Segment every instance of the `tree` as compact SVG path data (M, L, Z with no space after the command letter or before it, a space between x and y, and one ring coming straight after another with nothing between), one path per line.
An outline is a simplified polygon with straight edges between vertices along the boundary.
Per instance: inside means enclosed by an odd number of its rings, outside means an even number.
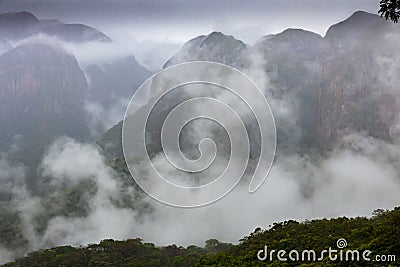
M381 0L380 3L380 8L378 12L383 18L384 16L386 20L390 19L391 20L395 23L397 23L400 17L400 0Z

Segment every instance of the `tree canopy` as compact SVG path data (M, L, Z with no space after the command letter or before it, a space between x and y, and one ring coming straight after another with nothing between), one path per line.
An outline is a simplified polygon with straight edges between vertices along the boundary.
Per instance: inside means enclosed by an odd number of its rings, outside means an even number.
M400 0L381 0L380 3L380 8L378 12L383 18L384 16L386 20L390 19L391 20L395 23L397 23L400 17Z
M26 257L18 259L4 266L9 267L50 267L54 266L89 267L95 266L126 267L141 266L156 267L160 266L167 267L211 266L215 267L222 266L321 266L380 266L373 262L358 261L346 262L330 262L327 255L319 262L306 261L302 262L289 261L284 263L275 258L271 261L261 261L257 259L257 252L267 244L271 248L277 250L291 250L314 249L319 253L328 246L335 248L338 238L345 238L348 242L346 249L363 251L368 250L372 251L372 258L376 255L395 255L389 266L400 266L400 230L399 226L400 218L400 206L391 211L385 210L376 210L371 218L360 217L354 218L343 217L332 219L324 219L301 222L292 220L275 223L265 230L258 228L248 236L241 239L237 245L221 242L216 239L208 239L203 248L192 245L186 248L175 245L171 245L164 247L158 247L151 243L145 243L140 238L122 241L104 240L99 243L77 248L66 246L43 250L29 253Z

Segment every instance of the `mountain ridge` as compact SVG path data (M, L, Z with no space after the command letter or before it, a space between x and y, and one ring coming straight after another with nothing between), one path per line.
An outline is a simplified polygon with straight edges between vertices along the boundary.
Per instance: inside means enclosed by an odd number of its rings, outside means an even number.
M325 150L337 145L343 135L359 131L366 131L368 135L378 139L389 140L389 129L394 122L394 118L387 115L382 116L377 114L393 113L396 108L396 104L383 104L388 102L385 96L385 86L378 93L383 97L372 97L368 105L379 107L378 111L370 111L377 118L381 118L382 122L350 120L348 114L357 114L362 110L369 110L364 99L370 97L368 92L357 99L356 94L362 89L358 83L361 74L357 74L360 70L349 61L356 53L352 50L355 45L362 42L362 38L366 34L372 38L375 25L385 23L379 16L362 11L357 11L345 20L331 26L325 37L307 30L289 28L277 34L264 36L252 45L247 45L231 36L218 32L198 36L186 42L178 52L165 63L164 68L178 63L201 60L210 60L233 66L243 70L250 66L249 56L262 54L263 68L269 79L268 88L264 88L270 95L285 104L292 106L293 114L295 123L286 121L287 119L276 113L279 141L279 146L285 146L284 150L293 151L309 147ZM231 49L220 49L227 40L234 42L237 47L242 47L239 54ZM349 101L337 97L343 95L344 87L351 82L355 88L347 91ZM344 36L361 28L369 31L363 31L349 41ZM360 66L367 68L375 63L367 62L365 57L359 56ZM351 75L346 70L354 72L354 81L347 80L341 76ZM392 27L385 27L384 32L391 31ZM350 69L339 66L348 64ZM353 21L357 21L357 25L352 25ZM281 108L272 106L272 110ZM335 37L335 30L339 34ZM337 49L343 50L339 54ZM347 43L353 44L348 47ZM343 105L344 101L349 104ZM114 133L118 132L113 128Z
M56 36L66 41L78 42L87 41L95 41L111 42L111 38L94 28L83 24L67 24L57 20L41 20L31 13L26 11L20 11L22 12L4 13L0 14L0 35L8 39L13 40L23 39L39 33L42 33Z
M111 239L103 240L97 244L90 244L86 246L77 248L69 246L59 247L33 252L24 257L3 265L7 267L31 267L33 263L43 266L162 266L248 266L281 265L282 261L276 256L262 261L256 256L266 248L287 251L294 249L298 252L302 249L311 249L324 257L316 263L310 262L311 257L293 261L297 258L293 256L285 261L287 264L316 266L321 264L328 265L341 266L343 265L329 259L328 255L321 253L329 247L336 249L338 240L344 240L348 249L358 250L360 254L368 250L374 254L367 256L371 259L376 255L396 255L391 257L390 264L399 264L400 260L396 257L400 252L397 244L399 233L396 221L400 219L400 206L391 210L375 210L372 218L359 217L353 218L342 217L330 219L319 219L303 222L291 220L274 223L264 230L260 227L241 239L238 244L223 243L215 239L206 240L204 248L192 245L185 248L181 246L173 245L159 247L151 243L146 243L140 238L118 241ZM374 266L360 256L357 262L352 255L346 263L351 262L352 266ZM338 256L335 251L332 255Z

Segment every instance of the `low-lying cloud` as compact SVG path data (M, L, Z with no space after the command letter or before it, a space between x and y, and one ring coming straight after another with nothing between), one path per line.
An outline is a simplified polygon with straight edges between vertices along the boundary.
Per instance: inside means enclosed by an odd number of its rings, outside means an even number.
M345 137L346 148L334 151L326 158L315 161L305 156L295 155L278 158L264 185L255 194L248 194L246 185L240 185L226 197L212 205L197 209L180 209L167 206L147 197L136 200L152 207L152 211L138 216L138 211L130 207L119 208L113 200L121 198L122 185L117 178L118 174L108 167L101 153L95 145L83 144L72 139L64 138L57 140L48 150L43 160L42 169L44 175L53 179L55 183L74 183L89 178L94 180L97 187L96 194L89 199L88 215L79 217L55 216L49 220L43 233L37 233L33 218L42 211L40 199L29 195L23 185L13 189L14 201L21 217L24 237L29 240L30 250L59 245L81 245L97 242L105 238L124 239L139 237L159 245L175 243L181 245L202 245L207 238L217 238L224 241L235 242L259 226L266 228L273 222L289 219L306 220L304 219L343 216L368 216L376 208L392 208L398 204L398 193L400 189L399 169L400 147L360 135ZM19 169L13 170L2 161L1 168L2 176L21 174ZM132 186L129 190L133 197L137 193ZM2 257L12 255L2 249Z
M85 213L77 215L55 214L47 220L42 230L38 231L36 218L46 213L44 206L48 196L34 195L25 183L26 169L22 166L11 164L4 155L0 161L0 182L5 191L11 192L10 208L18 212L20 219L22 232L29 245L24 251L14 251L0 246L0 258L4 261L16 257L27 251L61 245L82 245L98 242L105 238L124 239L140 237L147 241L162 245L174 243L187 246L192 244L201 245L209 238L216 238L224 241L235 242L258 227L266 228L273 222L290 219L303 220L317 218L341 216L368 216L377 208L392 208L399 205L398 193L400 189L400 144L395 139L390 143L369 137L362 133L354 133L339 140L340 146L325 155L308 155L293 153L278 155L268 178L257 192L248 195L248 184L240 184L228 195L214 204L196 209L184 209L169 207L141 194L132 184L122 183L121 174L111 168L99 148L95 144L82 143L70 138L59 138L49 146L43 158L38 173L49 181L52 196L61 197L64 190L89 180L96 190L87 193L83 198ZM269 99L274 113L281 126L285 129L297 140L302 135L298 132L297 117L297 107L289 95L279 99ZM273 95L272 90L279 89L271 86L268 78L262 70L265 64L259 56L254 56L252 68L245 70L264 91L267 96ZM102 107L89 103L87 109L100 117L107 118ZM168 172L172 169L156 157L154 165ZM83 65L96 60L89 55L80 59ZM103 125L109 125L113 119L105 119ZM137 207L150 207L145 213ZM121 205L127 198L130 204ZM399 129L398 125L393 125L392 129ZM97 125L98 121L94 120L93 124Z

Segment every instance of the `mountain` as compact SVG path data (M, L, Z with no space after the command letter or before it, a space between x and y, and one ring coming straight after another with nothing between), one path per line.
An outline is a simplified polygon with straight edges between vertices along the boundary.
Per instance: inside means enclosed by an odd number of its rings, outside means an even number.
M40 20L32 29L32 34L40 33L44 33L52 36L56 36L65 41L74 42L97 41L108 42L112 41L108 36L94 28L81 24L65 24L57 20Z
M268 35L262 38L253 45L253 49L260 49L264 54L272 56L275 55L279 55L283 53L289 53L289 60L293 56L297 54L301 55L307 59L311 59L315 58L317 53L319 50L321 45L322 37L315 33L308 31L300 29L295 29L289 28L280 33Z
M211 60L234 66L251 74L255 69L265 80L265 91L275 115L279 139L277 159L284 153L303 156L314 149L324 152L344 145L340 139L347 134L362 132L371 137L394 143L400 102L398 86L400 82L398 60L400 53L397 41L400 35L399 27L364 12L356 12L351 18L331 27L325 37L299 29L289 29L277 34L265 36L251 46L230 36L215 32L192 39L166 63L165 67L193 60ZM0 22L7 23L18 29L13 32L0 24L0 36L4 36L5 51L0 57L0 149L6 151L12 143L17 143L9 155L16 162L23 162L36 171L44 148L55 136L68 135L86 141L89 130L83 103L87 100L98 102L107 107L112 107L114 99L127 97L141 79L150 74L131 56L101 64L81 67L74 55L53 44L31 42L12 47L7 45L9 38L23 38L53 25L47 33L83 43L93 40L110 43L94 32L86 34L82 27L68 26L68 30L60 30L60 21L40 21L28 12L0 15ZM140 266L163 266L208 265L225 266L236 265L253 266L259 264L255 255L267 243L278 249L316 246L317 250L326 249L325 244L334 247L338 238L349 237L349 248L372 249L378 253L398 253L398 208L391 212L379 212L370 219L365 218L321 220L301 223L292 221L274 224L269 230L258 229L234 247L211 239L204 249L192 246L185 249L175 246L159 248L138 240L115 241L110 240L80 248L62 247L32 253L8 266L58 265L85 266L121 265ZM35 171L24 179L38 182L42 195L28 187L28 194L40 198L43 207L34 219L39 236L49 221L60 216L68 220L78 217L85 218L91 209L90 202L97 190L96 182L89 178L71 188L66 183L60 188L51 187L52 177L40 177ZM21 231L24 213L14 207L13 191L15 174L11 170L2 181L0 193L0 215L1 248L16 250L30 245ZM140 191L128 184L133 183L122 156L121 137L122 123L118 123L106 132L98 142L107 158L107 162L124 181L121 186L126 190L121 200L123 208L132 209L133 214L140 210ZM155 119L148 124L150 141L159 140L159 128L169 110L188 95L167 95L166 103L169 107L160 106L152 115ZM159 151L161 144L154 142L148 146L150 153ZM142 116L145 111L139 109L136 116ZM146 217L151 217L151 212L143 211ZM115 205L122 205L117 197ZM132 136L142 134L137 130ZM317 166L321 161L311 161ZM16 148L20 154L13 154Z
M245 55L247 52L248 46L241 41L234 38L234 37L225 35L219 32L213 32L207 35L202 35L190 40L172 57L164 64L163 68L186 62L202 60L207 60L214 61L234 66L245 66ZM122 149L122 142L121 138L122 132L122 123L121 121L103 134L98 143L103 150L105 156L110 159L123 158ZM94 80L100 87L105 86L102 70L100 67L95 66L88 69L89 77L93 74L96 78ZM150 128L156 131L161 124L163 118L165 118L167 107L166 110L157 110L156 121L152 121ZM170 99L169 103L178 103L186 96L180 95L176 95ZM137 111L136 116L141 116L142 109ZM156 145L155 151L161 149L159 145ZM156 140L159 135L155 133L154 137ZM108 91L106 89L102 91Z
M3 38L0 35L0 55L4 54L6 52L12 48L11 44Z
M136 89L143 81L149 77L152 73L138 63L133 55L127 53L126 55L114 58L108 58L102 59L102 53L106 54L121 48L108 37L108 36L94 28L80 24L65 24L56 19L50 20L43 20L39 19L29 12L19 12L15 13L10 13L0 14L0 55L8 51L12 48L7 40L17 43L38 42L34 40L26 40L25 38L41 33L49 36L56 37L58 42L63 45L68 49L72 46L71 51L76 54L79 61L79 66L73 66L83 70L84 76L77 78L75 81L80 83L83 79L85 84L85 90L79 94L79 100L74 105L81 105L77 110L81 111L87 102L93 104L105 113L110 111L111 115L105 114L91 114L82 113L81 118L86 120L86 124L91 125L91 130L93 135L97 131L103 132L103 118L100 116L107 117L104 121L115 120L114 117L123 117L123 104L128 101L131 96ZM81 62L80 57L83 53L77 52L80 45L91 48L98 53L97 59L92 62ZM45 42L49 45L54 46L52 39L40 38L40 42ZM43 68L38 64L32 65L32 72L36 72L35 68ZM60 134L70 135L71 131L60 132ZM76 90L80 90L83 86L76 86ZM72 135L72 137L80 138L80 135ZM62 77L58 77L62 80L70 78ZM56 101L63 102L62 97ZM48 90L51 90L51 81L49 86ZM111 121L112 124L118 121ZM6 86L1 83L0 86ZM4 64L5 69L7 64Z
M53 185L53 179L42 172L42 164L43 154L52 142L62 136L68 136L82 142L93 142L91 119L86 102L97 102L105 112L94 112L99 120L118 103L122 99L127 101L136 89L151 73L138 63L133 55L127 53L119 57L101 57L108 52L119 49L119 45L113 42L104 34L93 28L78 24L65 24L57 20L40 20L28 12L0 14L0 187L0 253L3 258L3 247L21 255L29 248L28 240L24 234L23 218L14 202L18 197L15 191L40 199L40 205L44 204L44 209L34 220L35 230L41 233L46 227L50 220L58 216L87 216L89 199L97 192L97 185L90 176L77 185L66 183L59 187ZM124 189L118 192L124 195L117 205L143 212L147 209L135 199L141 197L141 193L131 195L131 187L135 186L123 162L113 160L110 165L119 172L118 178ZM93 48L96 58L90 65L81 64L80 57L87 47ZM24 38L33 36L39 32L56 38ZM18 172L7 172L8 165L18 167ZM116 118L115 124L123 115L123 111ZM124 109L123 104L118 104Z
M213 32L207 35L201 35L189 41L171 58L164 64L163 68L165 68L177 64L192 61L212 61L226 64L235 67L241 68L246 64L245 59L246 61L245 54L247 49L247 45L241 41L236 39L232 36L227 36L220 32Z
M126 55L126 56L110 59L103 62L86 65L82 65L83 70L88 81L89 89L89 94L86 100L86 105L90 115L91 132L95 138L99 138L111 126L121 120L124 116L127 104L137 89L152 73L137 62L136 58L132 55Z
M370 136L384 140L391 141L394 136L392 129L397 119L397 115L400 109L400 93L396 90L398 77L395 70L399 67L395 59L400 53L395 39L400 37L400 32L397 28L377 16L363 12L356 12L348 19L331 27L324 39L325 48L320 54L320 82L318 92L317 132L320 146L325 147L331 147L340 136L357 132L364 132Z
M89 99L102 104L102 105L109 106L121 98L130 99L134 92L152 73L137 62L134 56L128 56L121 58L101 64L93 64L83 69L88 78L91 91Z
M279 34L266 36L256 43L252 48L261 53L266 62L266 73L270 81L268 94L274 99L286 98L294 112L291 118L298 122L294 125L289 125L276 113L277 128L280 139L280 147L289 147L312 148L317 148L324 151L339 145L341 137L358 132L362 132L372 137L391 142L395 135L394 130L400 105L399 91L395 89L398 79L395 69L399 67L394 59L398 56L400 51L397 47L395 39L399 38L400 34L397 25L393 25L376 15L361 11L357 11L347 19L330 27L325 37L298 29L289 29ZM293 140L295 129L301 129L299 139Z
M364 31L374 24L383 21L383 20L380 16L362 11L357 11L350 16L350 17L343 21L333 25L329 28L326 34L325 38L330 46L336 48L340 51L344 49L348 49L353 47L357 42L357 41Z
M22 11L24 12L10 13L0 14L0 36L9 39L21 39L27 37L30 33L30 28L38 23L39 23L39 19L32 14L28 12Z
M330 27L325 37L300 29L288 29L280 33L263 37L251 46L247 45L231 36L216 32L199 36L189 41L169 60L165 63L164 67L188 61L207 60L224 63L246 71L261 67L268 80L266 91L275 116L278 134L278 151L292 153L299 150L304 152L315 149L325 151L337 145L342 136L356 132L364 132L370 136L384 140L391 140L393 133L392 129L395 122L400 103L395 84L397 80L395 59L399 52L394 36L400 36L400 31L394 26L375 15L359 11L344 21ZM382 60L391 65L391 76L384 80L379 78L387 67L382 65ZM290 116L285 112L281 112L290 109ZM114 128L111 133L116 134L117 130ZM117 148L120 143L112 145ZM386 41L387 37L393 38ZM392 81L390 86L387 81Z
M290 118L285 114L275 113L276 122L278 134L279 150L290 152L298 150L302 143L307 143L306 138L314 139L303 133L309 131L310 127L315 127L315 114L318 104L309 97L316 85L313 83L317 75L316 71L318 67L317 59L323 43L323 39L320 35L300 29L288 29L280 33L263 37L252 46L247 45L231 36L227 36L219 32L215 32L197 37L187 42L164 66L165 67L184 62L200 60L206 60L223 63L237 68L251 74L261 70L269 82L259 84L262 90L267 91L267 96L278 101L271 102L273 111L283 109L282 105L290 105L293 114Z
M122 142L122 121L121 121L106 131L97 142L103 151L104 156L110 160L115 159L122 159L123 157Z
M27 147L41 148L57 135L67 135L79 138L88 138L88 129L84 119L83 100L88 93L88 87L85 77L74 56L68 53L61 48L40 43L24 43L12 49L0 57L0 114L1 136L0 142L2 150L8 146L15 135L22 136ZM35 154L41 150L31 150ZM34 156L28 160L38 160ZM24 155L25 159L29 155Z
M273 110L287 109L286 105L290 105L291 115L275 113L276 124L278 135L279 151L295 152L300 149L309 147L310 142L314 141L310 129L314 127L315 113L317 108L314 98L314 91L318 65L317 59L323 43L323 38L318 34L300 29L288 29L280 33L266 36L257 41L251 48L250 54L261 62L266 76L269 82L264 89L269 97L276 100L270 103Z
M281 80L280 83L284 83L289 86L294 86L300 82L305 83L303 78L306 72L315 71L315 70L311 68L316 60L322 44L322 37L315 33L299 29L287 29L281 33L273 35L269 35L262 38L254 44L251 48L252 53L259 54L262 56L266 64L266 71L271 73L274 72L281 77L275 77Z
M91 27L81 24L65 24L57 20L40 20L31 13L23 11L23 12L0 14L0 36L10 40L19 40L40 33L56 36L65 41L77 42L90 41L100 41L109 42L112 40L103 33Z

